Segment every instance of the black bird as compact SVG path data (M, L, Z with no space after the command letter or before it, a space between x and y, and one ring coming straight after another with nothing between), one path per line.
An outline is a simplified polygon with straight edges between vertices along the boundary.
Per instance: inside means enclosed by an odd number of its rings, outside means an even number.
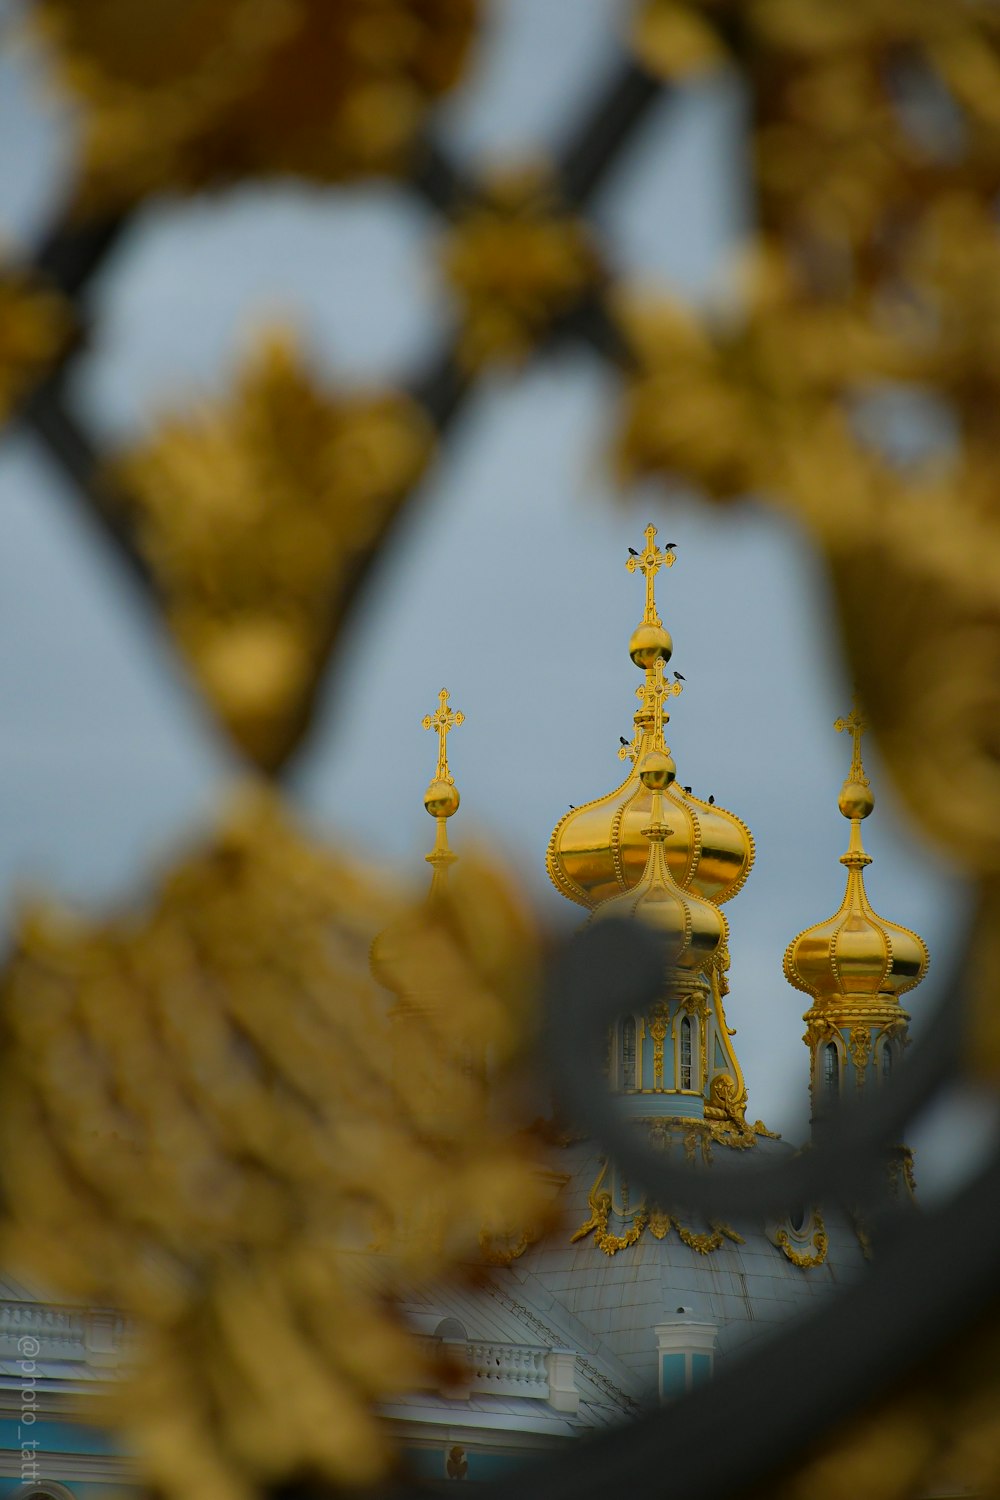
M675 670L673 673L674 680L682 681L686 681L686 678L682 674Z
M684 786L684 790L686 794L691 794L692 789L691 786Z
M714 795L710 795L707 800L709 805L714 805L715 801Z
M673 542L667 542L665 546L664 550L669 552L676 549L677 544Z
M626 746L630 743L624 736L620 736L620 743L622 746Z
M631 556L637 556L639 555L636 549L629 547L628 550Z
M575 810L575 805L573 804L569 804L569 809L571 810Z

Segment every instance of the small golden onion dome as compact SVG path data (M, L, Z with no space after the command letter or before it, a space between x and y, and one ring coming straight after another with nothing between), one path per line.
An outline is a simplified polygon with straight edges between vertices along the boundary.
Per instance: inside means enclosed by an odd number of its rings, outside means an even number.
M460 803L459 792L453 783L437 777L429 785L424 795L424 807L432 817L450 817L458 810Z
M929 961L927 947L918 935L877 915L868 903L859 872L851 872L843 905L832 918L799 934L787 948L784 958L784 974L790 984L819 1001L837 998L857 1001L894 1000L923 980Z
M856 709L848 718L837 721L837 727L851 729L855 743L851 773L844 783L838 801L839 811L851 821L849 848L839 861L849 870L842 905L832 917L800 933L786 948L783 966L786 979L794 987L813 997L814 1001L847 1000L853 1008L867 1003L891 1003L921 982L927 970L930 955L922 938L912 931L876 914L867 898L863 871L872 862L862 845L860 823L872 812L875 802L861 765L860 740L863 721Z
M671 784L675 773L672 757L656 748L645 755L639 766L639 776L651 799L651 823L642 831L648 847L644 871L632 889L611 896L595 909L591 921L613 918L637 919L669 938L667 966L687 972L706 972L727 935L726 919L713 903L690 891L681 889L672 875L665 853L665 841L670 831L663 819L665 796L663 789Z

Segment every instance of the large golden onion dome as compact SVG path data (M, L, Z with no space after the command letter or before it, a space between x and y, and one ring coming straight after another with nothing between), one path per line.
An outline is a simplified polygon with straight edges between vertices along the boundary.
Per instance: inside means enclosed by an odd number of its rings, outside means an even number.
M789 944L784 957L784 973L789 983L818 1002L843 1002L852 1010L891 1005L923 979L929 963L928 947L916 933L875 914L865 891L863 871L872 861L862 846L860 822L872 812L875 803L861 762L860 739L864 722L856 709L848 718L837 720L837 729L850 729L855 743L851 768L838 800L841 813L851 821L849 848L840 861L848 870L844 899L834 916L802 932Z
M677 885L665 856L665 841L671 829L664 821L665 795L675 779L675 766L668 752L653 749L640 762L638 774L651 802L651 823L642 831L647 844L647 857L642 875L632 888L610 897L593 912L592 922L616 917L640 920L667 938L666 962L669 969L706 974L728 934L724 915L710 901Z
M634 717L635 729L632 745L623 746L619 757L632 759L632 770L618 788L603 797L571 809L554 828L547 851L546 868L557 889L569 899L591 909L617 893L631 889L641 879L647 863L648 843L643 831L652 819L652 795L642 782L638 768L650 750L663 750L663 723L670 721L663 700L682 691L681 681L666 682L663 670L672 653L672 642L655 608L654 577L661 567L674 565L672 548L661 550L655 545L656 529L651 525L646 528L644 552L628 558L628 571L642 570L646 583L645 616L629 642L630 657L645 672L645 684L636 691L641 703ZM662 847L675 883L717 904L727 901L742 888L754 861L754 842L749 829L737 816L686 791L675 780L664 793L666 818L671 831Z

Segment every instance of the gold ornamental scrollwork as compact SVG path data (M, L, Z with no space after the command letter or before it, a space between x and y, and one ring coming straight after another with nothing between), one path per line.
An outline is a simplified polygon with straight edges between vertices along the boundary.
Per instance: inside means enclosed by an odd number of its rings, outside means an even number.
M591 1216L570 1236L570 1244L577 1243L593 1233L595 1246L609 1257L636 1244L646 1228L658 1240L663 1240L673 1229L684 1244L700 1254L707 1255L719 1249L725 1243L744 1244L744 1239L736 1230L722 1221L711 1220L708 1232L698 1232L684 1225L677 1216L655 1207L650 1208L643 1202L627 1230L620 1234L609 1232L609 1223L613 1209L611 1194L602 1187L609 1165L605 1160L587 1198Z
M727 1240L736 1244L745 1244L744 1238L724 1222L712 1220L709 1233L698 1233L683 1226L677 1219L673 1217L672 1222L683 1243L700 1254L706 1255L720 1248Z
M648 1225L650 1233L658 1240L664 1239L671 1229L671 1216L658 1210L652 1210L649 1215Z
M907 1146L896 1146L890 1153L888 1163L888 1174L890 1194L896 1198L905 1197L914 1200L916 1193L916 1184L914 1166L914 1157L912 1148Z
M800 1268L807 1269L821 1265L826 1261L829 1245L829 1240L822 1217L817 1210L813 1216L813 1232L811 1236L812 1250L800 1250L793 1244L791 1235L785 1227L779 1228L775 1235L775 1243L790 1262Z
M664 1091L664 1043L668 1030L668 1023L662 1015L658 1015L650 1020L649 1033L653 1040L653 1062L654 1090L660 1092Z
M539 1237L538 1232L522 1231L516 1238L509 1235L505 1236L485 1229L480 1231L479 1244L482 1257L485 1263L492 1266L509 1267L513 1262L521 1257L532 1244L536 1243Z
M850 1031L848 1045L851 1059L855 1072L856 1083L859 1090L864 1088L865 1076L871 1051L872 1037L868 1024L855 1024Z

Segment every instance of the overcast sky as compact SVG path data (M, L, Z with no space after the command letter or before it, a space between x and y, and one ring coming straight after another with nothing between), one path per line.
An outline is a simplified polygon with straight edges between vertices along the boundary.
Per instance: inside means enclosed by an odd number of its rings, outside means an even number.
M842 896L847 827L835 808L850 749L831 721L849 707L850 687L830 634L826 580L804 537L752 505L722 511L651 488L622 499L607 477L606 444L616 377L592 355L572 350L536 362L523 377L487 379L465 409L359 611L350 651L325 696L313 738L294 775L295 796L325 833L420 879L433 830L420 802L435 750L419 723L445 684L468 720L453 736L451 758L463 805L451 828L454 847L483 842L503 855L548 922L575 923L580 914L549 887L543 865L549 831L568 806L605 793L621 778L617 737L630 732L638 674L626 655L629 634L642 612L642 585L623 566L650 518L678 542L678 566L661 577L660 604L688 687L674 704L670 735L680 779L740 814L756 834L758 862L745 891L726 908L732 926L731 1018L755 1116L801 1135L808 1087L799 995L781 977L782 950L799 929L832 913ZM0 444L0 895L31 881L96 910L133 897L151 866L208 816L237 768L193 694L157 621L45 454L26 433ZM448 302L435 274L435 216L399 189L381 185L324 192L292 183L149 205L92 288L95 344L77 369L73 396L93 428L110 441L134 437L157 411L223 388L254 328L281 315L298 325L320 367L347 380L401 382L415 377L448 327ZM698 300L717 287L748 220L739 87L725 80L663 103L622 161L595 208L609 254L620 269ZM440 114L442 140L469 163L558 148L597 82L615 66L615 27L626 7L612 0L497 0L470 79ZM72 130L45 104L43 63L22 48L0 59L0 234L29 247L50 220L72 165ZM864 832L874 862L867 881L875 908L924 934L941 973L964 910L961 889L903 825L873 749L867 757L879 805Z

